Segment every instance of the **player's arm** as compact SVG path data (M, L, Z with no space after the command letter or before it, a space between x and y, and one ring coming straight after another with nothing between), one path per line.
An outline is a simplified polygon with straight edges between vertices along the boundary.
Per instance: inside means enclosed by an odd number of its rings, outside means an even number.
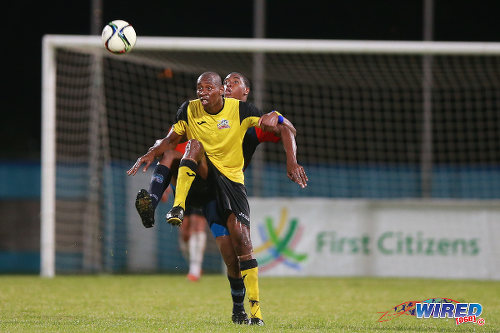
M142 172L146 172L149 167L153 162L157 158L161 156L164 152L170 150L174 150L177 145L181 140L182 136L175 132L173 127L169 132L165 138L157 140L153 146L149 148L147 153L137 159L136 163L127 172L128 175L135 175L142 164L146 164L145 165Z
M283 127L288 128L294 137L296 134L296 130L292 123L278 112L274 111L264 114L253 105L253 104L240 101L240 119L241 123L247 126L243 126L245 130L250 127L255 126L261 127L264 131L273 133L280 138L281 135L281 128Z
M286 118L276 111L272 111L263 115L259 120L259 125L262 129L266 131L275 133L277 136L281 136L281 131L279 127L285 126L290 129L294 136L296 135L296 130L292 123Z
M277 118L267 116L266 118L261 111L257 107L251 103L240 101L239 104L239 113L241 128L246 131L248 128L256 126L263 128L269 128L270 132L276 129L277 122Z
M168 150L174 150L186 133L187 123L187 113L189 102L185 102L177 111L175 124L174 124L165 138L156 141L154 145L150 147L147 153L140 157L138 159L132 168L127 171L127 175L135 175L142 164L145 164L142 172L146 172L149 167L154 160Z
M296 143L295 136L291 130L286 126L279 126L281 139L284 149L286 153L287 167L287 176L293 181L303 188L305 188L307 185L308 178L303 167L297 163L296 154L296 150L297 148Z
M285 126L290 129L294 136L296 136L296 130L292 123L285 117L283 117L283 123L280 125ZM280 132L281 134L281 131Z

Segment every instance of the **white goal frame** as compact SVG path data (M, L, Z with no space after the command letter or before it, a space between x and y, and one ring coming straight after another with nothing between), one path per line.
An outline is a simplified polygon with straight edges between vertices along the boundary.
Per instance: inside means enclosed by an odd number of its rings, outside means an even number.
M369 41L333 40L306 40L207 38L155 37L140 37L134 48L138 50L213 51L237 51L259 53L274 52L272 53L287 52L301 53L362 54L425 55L473 55L477 56L500 55L500 43L466 42ZM75 47L82 48L97 49L101 47L101 37L94 36L46 35L43 39L42 60L42 154L41 185L41 252L40 274L44 277L53 277L55 273L55 237L56 169L56 74L55 49L60 48L68 48Z

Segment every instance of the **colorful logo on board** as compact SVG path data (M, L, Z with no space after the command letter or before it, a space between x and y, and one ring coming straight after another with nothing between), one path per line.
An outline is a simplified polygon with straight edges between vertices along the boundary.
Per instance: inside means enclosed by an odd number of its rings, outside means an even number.
M258 225L258 233L262 241L261 245L254 249L259 265L259 271L263 272L273 268L281 264L299 271L301 270L301 265L307 258L307 254L296 253L295 248L301 239L303 232L303 226L300 226L297 219L295 218L288 221L288 212L286 208L282 208L281 214L279 222L275 229L272 217L266 217L265 222Z

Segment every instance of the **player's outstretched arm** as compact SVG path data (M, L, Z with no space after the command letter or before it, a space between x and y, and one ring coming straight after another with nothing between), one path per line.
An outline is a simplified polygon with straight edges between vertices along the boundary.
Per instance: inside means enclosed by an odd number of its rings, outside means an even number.
M272 132L276 132L277 130L278 119L279 115L275 112L274 111L264 114L259 118L258 125L260 127L265 131Z
M296 136L296 130L292 123L285 117L283 117L283 123L281 125L288 127L290 129L294 136Z
M127 171L127 175L135 175L142 164L146 164L145 165L142 172L146 172L149 167L156 158L162 155L165 151L174 149L180 141L182 137L171 129L165 138L157 140L153 146L149 148L147 153L137 159L136 163Z
M263 130L268 132L272 132L279 136L282 134L278 126L285 126L290 129L294 136L296 135L296 130L292 123L286 118L282 116L282 123L279 123L279 115L276 111L272 111L264 115L263 114L259 120L259 125Z
M281 139L286 153L287 165L287 176L293 181L303 188L307 187L308 178L303 167L297 163L296 154L296 143L295 136L292 132L289 127L280 125L278 127L280 130Z

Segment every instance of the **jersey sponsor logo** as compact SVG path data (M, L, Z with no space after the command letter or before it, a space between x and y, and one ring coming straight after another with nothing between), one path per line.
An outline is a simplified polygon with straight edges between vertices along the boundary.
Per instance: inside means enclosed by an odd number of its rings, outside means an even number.
M223 129L230 128L229 121L225 119L221 119L217 125L218 130L219 129Z
M208 122L204 121L201 121L196 123L199 125L205 124Z

